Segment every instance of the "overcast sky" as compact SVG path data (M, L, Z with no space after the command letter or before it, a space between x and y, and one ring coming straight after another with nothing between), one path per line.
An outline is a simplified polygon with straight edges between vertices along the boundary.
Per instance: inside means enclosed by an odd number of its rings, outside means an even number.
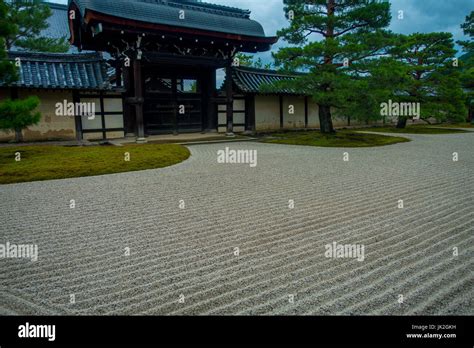
M394 32L406 34L417 32L425 32L444 31L452 33L456 41L464 38L460 25L464 22L467 15L474 10L474 0L391 0L392 20L390 28ZM205 0L207 2L248 9L252 11L251 18L260 22L263 26L267 35L275 35L277 30L287 25L287 21L284 16L283 9L283 0ZM262 58L266 61L271 60L269 52L262 54ZM400 10L404 11L404 19L400 21L397 17ZM274 50L285 43L281 41L274 46ZM67 0L49 0L54 2L67 3Z

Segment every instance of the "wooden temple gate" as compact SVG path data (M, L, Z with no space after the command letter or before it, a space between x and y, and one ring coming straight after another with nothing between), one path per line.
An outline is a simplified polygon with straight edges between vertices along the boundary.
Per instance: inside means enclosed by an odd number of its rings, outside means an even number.
M114 0L112 5L111 0L73 0L69 4L71 43L80 49L105 51L111 54L116 71L116 81L125 87L124 126L126 134L136 136L138 141L143 141L146 135L185 132L199 132L216 130L218 126L216 83L216 69L226 68L226 75L230 77L234 57L239 51L256 53L269 50L276 37L266 37L260 24L249 19L250 11L198 2L194 0L142 0L126 1ZM226 78L225 94L227 134L232 135L234 131L233 118L233 84L231 78Z

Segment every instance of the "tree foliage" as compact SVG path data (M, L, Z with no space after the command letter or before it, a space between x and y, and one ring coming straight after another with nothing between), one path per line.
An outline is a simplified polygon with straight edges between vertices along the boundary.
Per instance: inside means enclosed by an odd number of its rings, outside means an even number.
M7 52L5 49L6 45L5 41L5 37L14 34L16 31L16 27L10 23L7 19L7 12L8 8L4 0L0 0L0 81L6 83L10 83L16 80L17 76L15 67L7 58Z
M294 80L282 82L290 88L312 96L313 100L319 105L319 116L322 133L333 133L332 112L333 108L348 109L360 102L362 95L357 96L356 92L372 81L366 80L371 73L375 58L386 54L386 49L392 39L391 33L385 30L391 19L389 3L375 0L284 0L286 17L289 21L289 26L279 31L277 35L288 42L291 46L282 48L274 55L276 65L286 71L293 72L300 71L308 74L300 75Z
M236 54L236 59L238 59L239 65L239 66L243 66L256 68L261 69L271 69L273 64L269 63L264 63L262 59L259 56L256 60L252 55L248 55L241 53Z
M439 33L416 33L409 35L399 35L397 42L390 51L391 56L403 65L401 66L408 78L399 91L400 100L408 102L416 102L421 104L421 119L427 120L432 117L440 121L461 121L465 114L464 97L460 81L460 70L455 59L454 41L450 33L437 32ZM398 127L403 128L406 124L407 117L399 117Z
M51 8L40 0L13 0L6 3L7 9L6 20L17 27L17 30L4 36L7 49L9 50L15 47L26 50L44 52L68 52L69 46L66 37L55 39L41 36L41 32L48 28L47 20L52 14Z
M31 125L38 124L41 118L41 114L35 110L38 106L40 102L38 98L33 96L23 100L14 100L8 99L0 104L0 129L7 130L15 130L17 141L23 141L21 130Z
M474 43L472 39L473 36L474 38L474 11L472 11L467 17L466 15L466 20L461 26L465 35L471 38L469 41L459 41L459 45L460 43L468 53L474 51Z
M474 36L474 10L466 18L466 22L461 25L465 35L469 37L469 41L457 41L462 46L465 53L461 58L462 65L463 69L462 81L465 88L472 90L474 89L474 40L472 39Z
M274 56L276 66L289 73L304 72L293 80L281 81L280 85L311 96L319 106L321 132L326 133L333 132L331 115L335 112L365 121L380 119L380 104L387 101L420 103L421 118L427 120L432 117L441 120L460 121L465 113L463 102L464 96L460 81L460 69L453 62L456 53L452 36L448 33L397 35L385 29L391 21L389 1L365 0L284 0L286 16L290 25L277 33L291 46L281 48ZM462 26L468 36L473 34L472 12ZM399 117L399 127L404 127L408 117ZM465 48L472 51L472 42L462 42ZM467 81L471 75L464 75Z

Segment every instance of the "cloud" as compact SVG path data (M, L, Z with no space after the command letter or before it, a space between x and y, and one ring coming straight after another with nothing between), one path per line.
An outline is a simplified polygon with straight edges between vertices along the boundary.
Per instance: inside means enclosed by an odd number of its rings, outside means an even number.
M389 29L397 33L408 34L418 32L422 33L433 32L449 32L453 34L455 40L466 39L460 27L469 13L474 10L474 0L391 0L391 5L392 21ZM210 0L209 2L230 6L250 9L252 12L251 18L260 22L263 26L267 35L275 35L277 30L284 27L288 24L283 11L283 0ZM268 60L271 56L267 53L260 54L263 60ZM403 11L403 20L398 19L398 11ZM279 46L283 46L284 42L280 42L272 49L276 50Z

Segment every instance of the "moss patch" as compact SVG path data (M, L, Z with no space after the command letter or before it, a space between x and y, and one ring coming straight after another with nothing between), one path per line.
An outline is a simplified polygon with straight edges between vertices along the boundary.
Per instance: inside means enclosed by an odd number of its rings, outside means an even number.
M474 128L474 124L473 123L469 123L465 122L465 123L445 124L438 124L431 126L434 127L453 128Z
M120 147L114 146L68 147L44 145L17 147L6 147L0 148L0 184L47 180L100 175L166 167L179 163L189 158L190 154L189 150L183 146L172 144L159 145L155 144L138 145L134 144ZM15 161L15 155L18 151L22 155L19 162ZM130 161L125 161L125 153L130 153Z
M262 142L279 144L300 145L309 146L332 147L367 147L382 146L411 141L409 139L375 134L367 134L346 130L342 130L333 135L323 135L318 131L295 132L275 133L261 139Z
M464 133L468 131L454 129L444 128L437 128L438 126L413 125L412 125L407 127L403 129L399 129L395 127L379 127L369 128L365 131L376 132L394 133L415 134L445 134Z

